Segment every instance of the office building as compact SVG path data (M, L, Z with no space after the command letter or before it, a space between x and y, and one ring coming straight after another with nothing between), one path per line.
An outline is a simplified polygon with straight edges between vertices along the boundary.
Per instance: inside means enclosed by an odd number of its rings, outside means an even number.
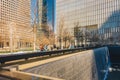
M8 48L9 49L11 45L14 48L12 49L28 48L32 47L33 38L33 34L30 19L31 21L30 14L30 5L31 1L29 0L0 0L0 48L3 50Z
M83 27L92 28L97 28L106 27L104 28L111 27L116 27L120 26L120 1L118 0L65 0L67 1L63 0L56 0L56 12L57 28L59 25L59 21L60 23L61 18L64 18L64 23L65 27L70 28L74 28L75 24L75 23L79 22L79 25Z
M83 28L95 30L96 29L100 29L112 27L120 27L120 0L56 0L56 19L57 33L59 33L61 21L61 19L63 23L64 21L64 28L67 28L74 37L74 30L73 30L77 23L79 23L79 27L83 27Z

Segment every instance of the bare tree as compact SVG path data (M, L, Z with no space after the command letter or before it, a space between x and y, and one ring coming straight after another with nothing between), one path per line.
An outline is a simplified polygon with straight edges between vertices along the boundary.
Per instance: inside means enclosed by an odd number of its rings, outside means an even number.
M68 28L66 28L65 23L64 16L61 16L60 21L59 19L58 30L58 37L59 47L62 49L64 46L66 48L70 43L72 41L72 37Z
M87 29L83 32L85 32L85 42L88 44L92 43L91 42L92 36L91 35L91 31L88 29Z
M77 42L77 46L80 46L80 42L81 44L82 45L83 45L83 41L84 43L86 36L85 38L86 35L85 28L84 28L80 26L79 27L79 22L77 22L76 24L75 22L74 33L75 38L76 36Z
M47 5L43 6L41 2L41 5L39 5L40 1L39 3L40 0L36 0L35 5L34 3L34 7L31 8L31 11L32 17L29 13L28 15L25 11L26 16L31 17L31 22L32 30L28 32L33 32L33 42L34 52L36 49L36 45L38 45L42 43L45 43L41 40L46 40L46 35L45 37L44 32L47 26L46 19L47 21L47 15L46 17L47 11Z
M99 40L99 35L97 30L93 30L91 33L91 37L90 40L92 45L94 45L98 44Z
M49 24L47 25L45 31L46 29L46 37L48 38L49 42L48 44L54 44L55 38L54 32L51 25Z
M59 39L59 44L60 48L64 47L62 45L63 40L63 37L64 33L63 35L64 23L64 16L62 16L59 21L58 33L59 37L58 35Z
M72 38L72 37L68 29L67 28L63 28L63 34L62 38L63 36L64 47L67 48L68 46L69 45L70 45Z

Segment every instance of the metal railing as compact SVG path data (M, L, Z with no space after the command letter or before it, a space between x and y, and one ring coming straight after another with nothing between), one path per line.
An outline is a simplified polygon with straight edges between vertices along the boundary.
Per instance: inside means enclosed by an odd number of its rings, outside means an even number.
M85 50L93 49L93 54L97 70L96 72L94 69L94 68L93 66L92 70L93 68L92 73L93 78L96 73L98 74L98 80L107 80L109 72L109 67L110 69L111 65L120 61L119 58L120 60L120 56L119 52L120 46L109 46L101 48L99 48L100 46L96 47L92 47L82 48L70 49L58 50L54 51L40 52L24 53L20 54L16 54L4 55L0 56L0 63L2 64L6 62L11 61L22 59L26 59L24 60L35 57L50 55L51 56L54 54L58 55L61 54L68 54L76 52L79 52ZM94 49L97 48L99 49ZM116 53L114 52L117 51Z
M11 61L23 59L28 60L30 58L42 56L50 55L51 56L53 54L59 54L63 53L61 54L68 53L78 52L82 50L86 50L94 48L95 47L88 47L86 48L82 48L68 49L58 50L52 51L48 51L38 52L24 53L13 54L5 55L1 55L0 58L0 63L3 64L6 62Z

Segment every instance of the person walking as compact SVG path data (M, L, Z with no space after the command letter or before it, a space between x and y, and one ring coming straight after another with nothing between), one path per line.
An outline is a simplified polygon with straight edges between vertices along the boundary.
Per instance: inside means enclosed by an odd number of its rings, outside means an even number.
M39 47L40 49L40 51L44 51L43 45L41 43Z

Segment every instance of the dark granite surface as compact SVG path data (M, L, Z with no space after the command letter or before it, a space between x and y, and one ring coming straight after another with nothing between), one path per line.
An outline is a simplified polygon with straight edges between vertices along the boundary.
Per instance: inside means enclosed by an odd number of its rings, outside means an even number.
M108 79L106 80L120 80L120 64L116 64L111 66L112 70L110 72L109 70Z

